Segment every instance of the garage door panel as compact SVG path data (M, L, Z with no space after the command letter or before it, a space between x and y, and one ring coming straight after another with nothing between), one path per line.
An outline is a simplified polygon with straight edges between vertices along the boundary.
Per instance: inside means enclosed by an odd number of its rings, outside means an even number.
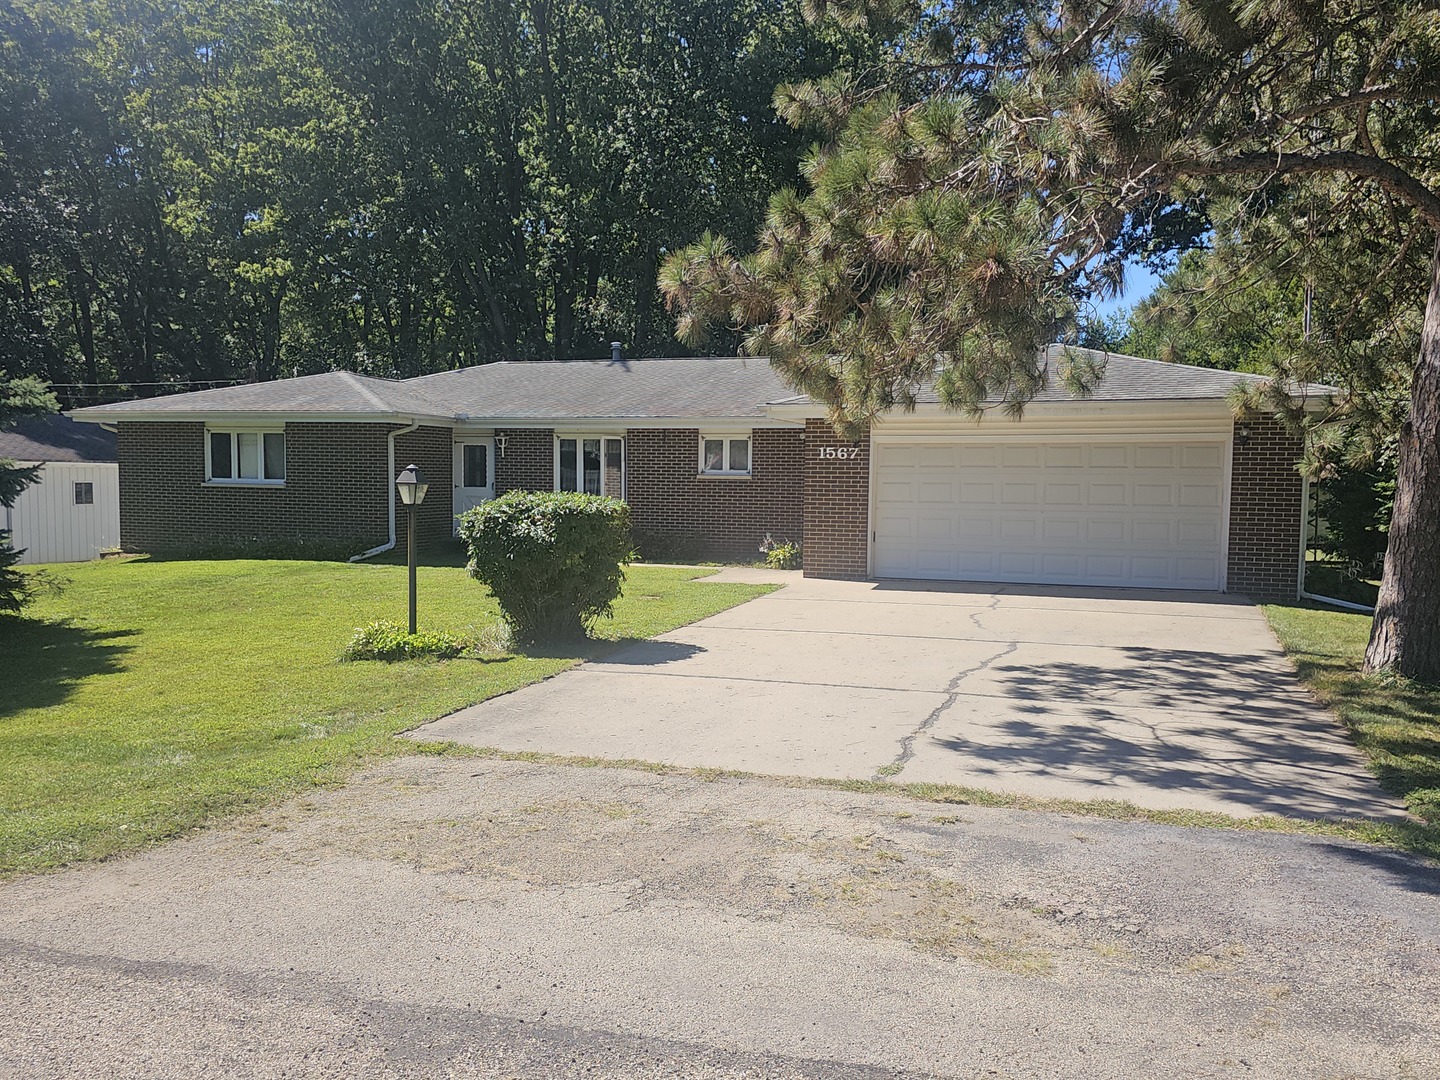
M1179 544L1187 546L1213 547L1218 545L1219 535L1219 524L1217 520L1211 519L1189 518L1177 522L1177 540Z
M915 448L915 465L926 472L947 472L955 467L955 452L950 447L921 446Z
M1073 545L1082 539L1083 524L1080 519L1058 517L1047 514L1042 520L1042 538L1046 544L1064 544Z
M967 482L962 480L959 486L961 503L967 506L988 506L996 503L996 484L986 483Z
M1223 464L1220 444L1216 443L1208 444L1188 444L1182 447L1181 459L1180 464L1184 467L1211 470L1219 470Z
M1179 491L1179 505L1186 507L1218 507L1222 504L1219 484L1181 483Z
M944 504L948 506L955 501L955 485L949 481L937 481L923 478L916 486L917 490L917 501L923 504Z
M1125 542L1127 538L1127 521L1117 518L1091 518L1086 521L1085 538L1092 542L1116 543Z
M1223 502L1223 443L1176 441L1172 443L1000 442L912 444L905 455L890 455L882 442L876 456L877 521L873 565L877 575L989 581L1207 589L1220 587Z
M1032 541L1038 538L1039 532L1039 522L1033 519L1010 517L1000 518L1000 538L1005 541L1014 542Z
M1135 483L1133 487L1133 505L1141 507L1168 507L1176 504L1176 494L1173 484Z
M989 543L996 539L996 524L994 519L988 516L966 516L959 519L957 523L957 534L959 539L972 544L976 542Z

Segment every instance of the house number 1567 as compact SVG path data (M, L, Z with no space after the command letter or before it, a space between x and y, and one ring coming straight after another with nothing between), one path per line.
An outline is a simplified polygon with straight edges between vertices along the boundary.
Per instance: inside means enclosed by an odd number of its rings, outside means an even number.
M818 458L823 459L849 459L858 458L860 451L860 447L856 446L851 447L821 446L818 450Z

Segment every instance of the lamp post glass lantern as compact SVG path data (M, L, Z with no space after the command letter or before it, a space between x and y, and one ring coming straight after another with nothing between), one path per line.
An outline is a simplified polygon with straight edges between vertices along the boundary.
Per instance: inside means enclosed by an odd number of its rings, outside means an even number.
M429 486L422 471L412 462L395 480L401 502L407 507L407 550L409 601L409 635L415 635L417 628L416 575L416 508L423 502Z

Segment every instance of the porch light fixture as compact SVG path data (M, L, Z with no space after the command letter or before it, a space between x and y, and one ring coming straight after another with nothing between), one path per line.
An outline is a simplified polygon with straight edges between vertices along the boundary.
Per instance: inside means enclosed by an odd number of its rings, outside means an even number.
M1236 426L1236 441L1240 446L1244 446L1248 444L1251 434L1251 429L1249 424L1243 423Z
M409 596L409 634L414 635L417 629L416 572L416 508L423 502L429 486L422 471L412 462L395 480L401 502L407 507L407 553Z

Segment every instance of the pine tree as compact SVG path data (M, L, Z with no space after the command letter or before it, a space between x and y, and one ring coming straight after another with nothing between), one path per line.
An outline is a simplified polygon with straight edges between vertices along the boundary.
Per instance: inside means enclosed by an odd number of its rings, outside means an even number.
M20 418L44 415L56 410L57 402L44 383L32 377L8 379L4 372L0 370L0 430L4 430ZM10 532L0 529L0 612L17 612L29 599L28 578L16 568L21 553L10 544ZM0 459L0 506L11 509L20 493L38 479L39 467L22 467L11 459Z
M837 427L861 429L886 409L908 406L932 379L944 404L973 414L990 398L1015 413L1041 388L1038 348L1073 335L1090 299L1115 294L1127 260L1211 236L1240 250L1305 252L1316 236L1364 220L1392 244L1397 258L1381 265L1380 287L1418 263L1426 266L1419 288L1388 293L1390 323L1419 329L1408 372L1409 404L1399 430L1398 480L1384 576L1366 666L1440 682L1440 220L1440 11L1424 0L1070 0L1002 5L975 0L914 15L894 6L830 5L829 16L850 20L896 19L896 55L884 80L840 77L779 91L776 104L791 122L819 125L829 136L805 164L805 189L775 196L755 251L740 256L724 238L707 235L666 261L660 282L684 340L696 342L714 325L741 328L748 351L770 355L795 387L827 404ZM1280 356L1266 401L1297 424L1307 422L1288 395L1292 376L1309 377L1337 359L1312 339ZM1367 390L1393 373L1352 364L1350 373ZM1081 393L1096 372L1078 367L1062 374ZM1325 419L1337 419L1366 398L1336 402Z

